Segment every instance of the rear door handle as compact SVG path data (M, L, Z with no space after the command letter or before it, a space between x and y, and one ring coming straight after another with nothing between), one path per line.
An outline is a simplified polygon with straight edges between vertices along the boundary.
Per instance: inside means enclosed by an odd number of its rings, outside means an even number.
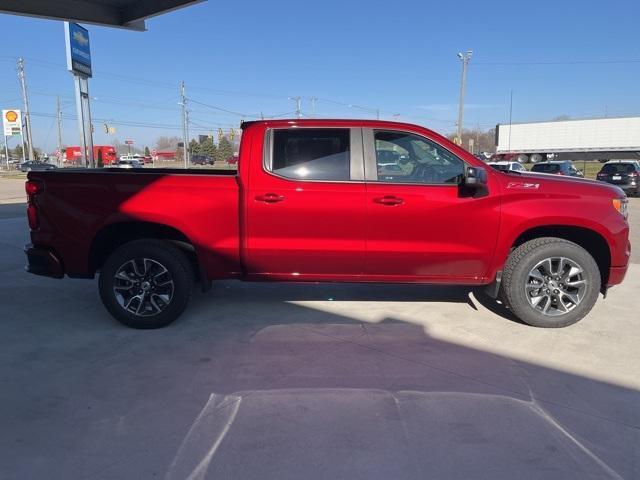
M388 196L374 198L374 202L377 203L384 205L391 206L399 205L403 203L403 199L390 195L386 195Z
M268 193L261 195L256 195L255 200L267 203L276 203L284 200L285 198L284 196L273 193Z

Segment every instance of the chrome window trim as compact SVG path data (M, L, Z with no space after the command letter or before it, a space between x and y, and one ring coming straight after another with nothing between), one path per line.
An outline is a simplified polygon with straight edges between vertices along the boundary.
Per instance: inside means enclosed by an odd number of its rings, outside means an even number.
M364 163L363 140L360 127L324 126L304 126L279 127L267 128L265 131L263 149L263 171L268 174L281 179L293 182L328 183L364 183ZM349 158L350 180L301 179L284 176L277 173L273 172L272 167L274 140L273 132L276 130L297 130L300 129L332 129L349 130Z
M375 128L363 128L363 138L365 157L365 163L366 181L371 183L380 184L385 184L397 186L407 185L408 186L420 186L459 187L460 183L435 183L413 182L391 182L378 180L377 167L377 161L375 151L375 131L392 132L399 132L417 136L443 149L459 160L463 166L463 172L469 166L468 163L440 143L428 137L406 129L398 128L387 128L383 129Z

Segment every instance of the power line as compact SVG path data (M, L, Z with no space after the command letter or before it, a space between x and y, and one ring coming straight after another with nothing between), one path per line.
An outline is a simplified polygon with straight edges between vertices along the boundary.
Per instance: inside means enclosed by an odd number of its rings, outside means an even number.
M604 64L636 64L640 63L640 59L628 59L626 60L582 60L560 61L525 61L503 62L474 62L474 65L487 66L511 66L556 65L581 65Z

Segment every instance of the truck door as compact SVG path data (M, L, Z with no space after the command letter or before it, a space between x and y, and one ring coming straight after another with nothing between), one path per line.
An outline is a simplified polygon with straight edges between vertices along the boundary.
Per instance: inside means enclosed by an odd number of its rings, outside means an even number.
M459 187L465 167L463 160L433 140L411 132L388 130L363 129L367 191L366 196L367 226L365 274L373 280L448 282L452 280L476 284L489 268L498 233L499 203L496 186L485 196L477 198L463 195Z
M284 280L357 278L362 274L364 266L365 194L361 128L319 128L268 128L264 135L264 154L262 159L252 153L250 177L245 195L246 208L245 267L249 275Z

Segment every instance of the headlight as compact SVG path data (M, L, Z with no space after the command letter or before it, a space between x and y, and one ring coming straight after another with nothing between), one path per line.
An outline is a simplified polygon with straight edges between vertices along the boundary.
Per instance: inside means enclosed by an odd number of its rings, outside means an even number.
M628 217L628 200L625 196L624 198L615 198L612 200L613 206L626 220Z

